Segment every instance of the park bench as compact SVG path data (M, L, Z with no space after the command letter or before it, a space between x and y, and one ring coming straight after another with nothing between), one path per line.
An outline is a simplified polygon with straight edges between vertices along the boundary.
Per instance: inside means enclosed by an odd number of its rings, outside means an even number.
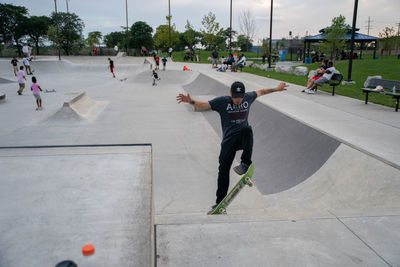
M328 82L328 85L331 86L332 86L332 96L334 96L335 92L335 87L339 85L340 85L340 84L343 79L343 75L339 73L334 73L331 78Z
M340 84L343 79L343 75L339 73L334 73L330 80L329 81L328 83L331 87L332 85L332 96L334 96L335 92L335 87L339 85L340 85Z
M369 84L368 88L361 88L362 92L366 94L365 104L369 103L368 102L368 99L369 93L378 93L382 95L386 95L395 99L396 99L395 111L397 112L398 111L400 95L400 81L388 80L376 78L372 78L369 80ZM391 91L378 90L374 89L374 88L379 85L386 89ZM394 92L393 88L395 88Z

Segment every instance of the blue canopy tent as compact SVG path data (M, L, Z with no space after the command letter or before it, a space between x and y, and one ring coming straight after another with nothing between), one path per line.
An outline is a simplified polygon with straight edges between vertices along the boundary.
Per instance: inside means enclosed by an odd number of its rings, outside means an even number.
M308 58L310 55L310 49L311 43L322 42L326 42L326 36L327 34L325 32L327 28L326 28L319 30L320 34L313 36L307 37L304 39L303 60L303 64L305 61L306 53ZM362 57L362 52L364 44L367 43L374 42L374 52L373 57L375 60L376 56L377 41L379 38L365 34L357 33L358 30L359 32L359 28L354 29L356 32L354 36L354 42L359 43L361 48L360 55L360 60ZM349 27L347 32L343 39L347 41L348 42L350 42L352 29L353 28ZM307 46L308 43L308 48Z

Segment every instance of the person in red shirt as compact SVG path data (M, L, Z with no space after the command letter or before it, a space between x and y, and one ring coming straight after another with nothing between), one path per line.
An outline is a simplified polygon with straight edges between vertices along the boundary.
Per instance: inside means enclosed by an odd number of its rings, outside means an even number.
M160 59L158 55L154 55L154 60L156 65L155 70L159 70L159 67Z

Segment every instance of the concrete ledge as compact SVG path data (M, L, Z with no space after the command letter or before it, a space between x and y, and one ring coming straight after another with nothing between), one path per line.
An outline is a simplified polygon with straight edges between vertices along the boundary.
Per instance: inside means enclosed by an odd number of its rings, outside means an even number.
M6 94L5 93L1 93L0 91L0 104L6 101Z

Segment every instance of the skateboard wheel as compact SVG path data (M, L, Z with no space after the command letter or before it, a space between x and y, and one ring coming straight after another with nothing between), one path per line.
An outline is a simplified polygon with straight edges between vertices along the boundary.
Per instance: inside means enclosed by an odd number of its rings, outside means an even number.
M250 187L254 186L253 185L253 182L251 181L249 177L246 177L245 182L246 180L246 184Z

